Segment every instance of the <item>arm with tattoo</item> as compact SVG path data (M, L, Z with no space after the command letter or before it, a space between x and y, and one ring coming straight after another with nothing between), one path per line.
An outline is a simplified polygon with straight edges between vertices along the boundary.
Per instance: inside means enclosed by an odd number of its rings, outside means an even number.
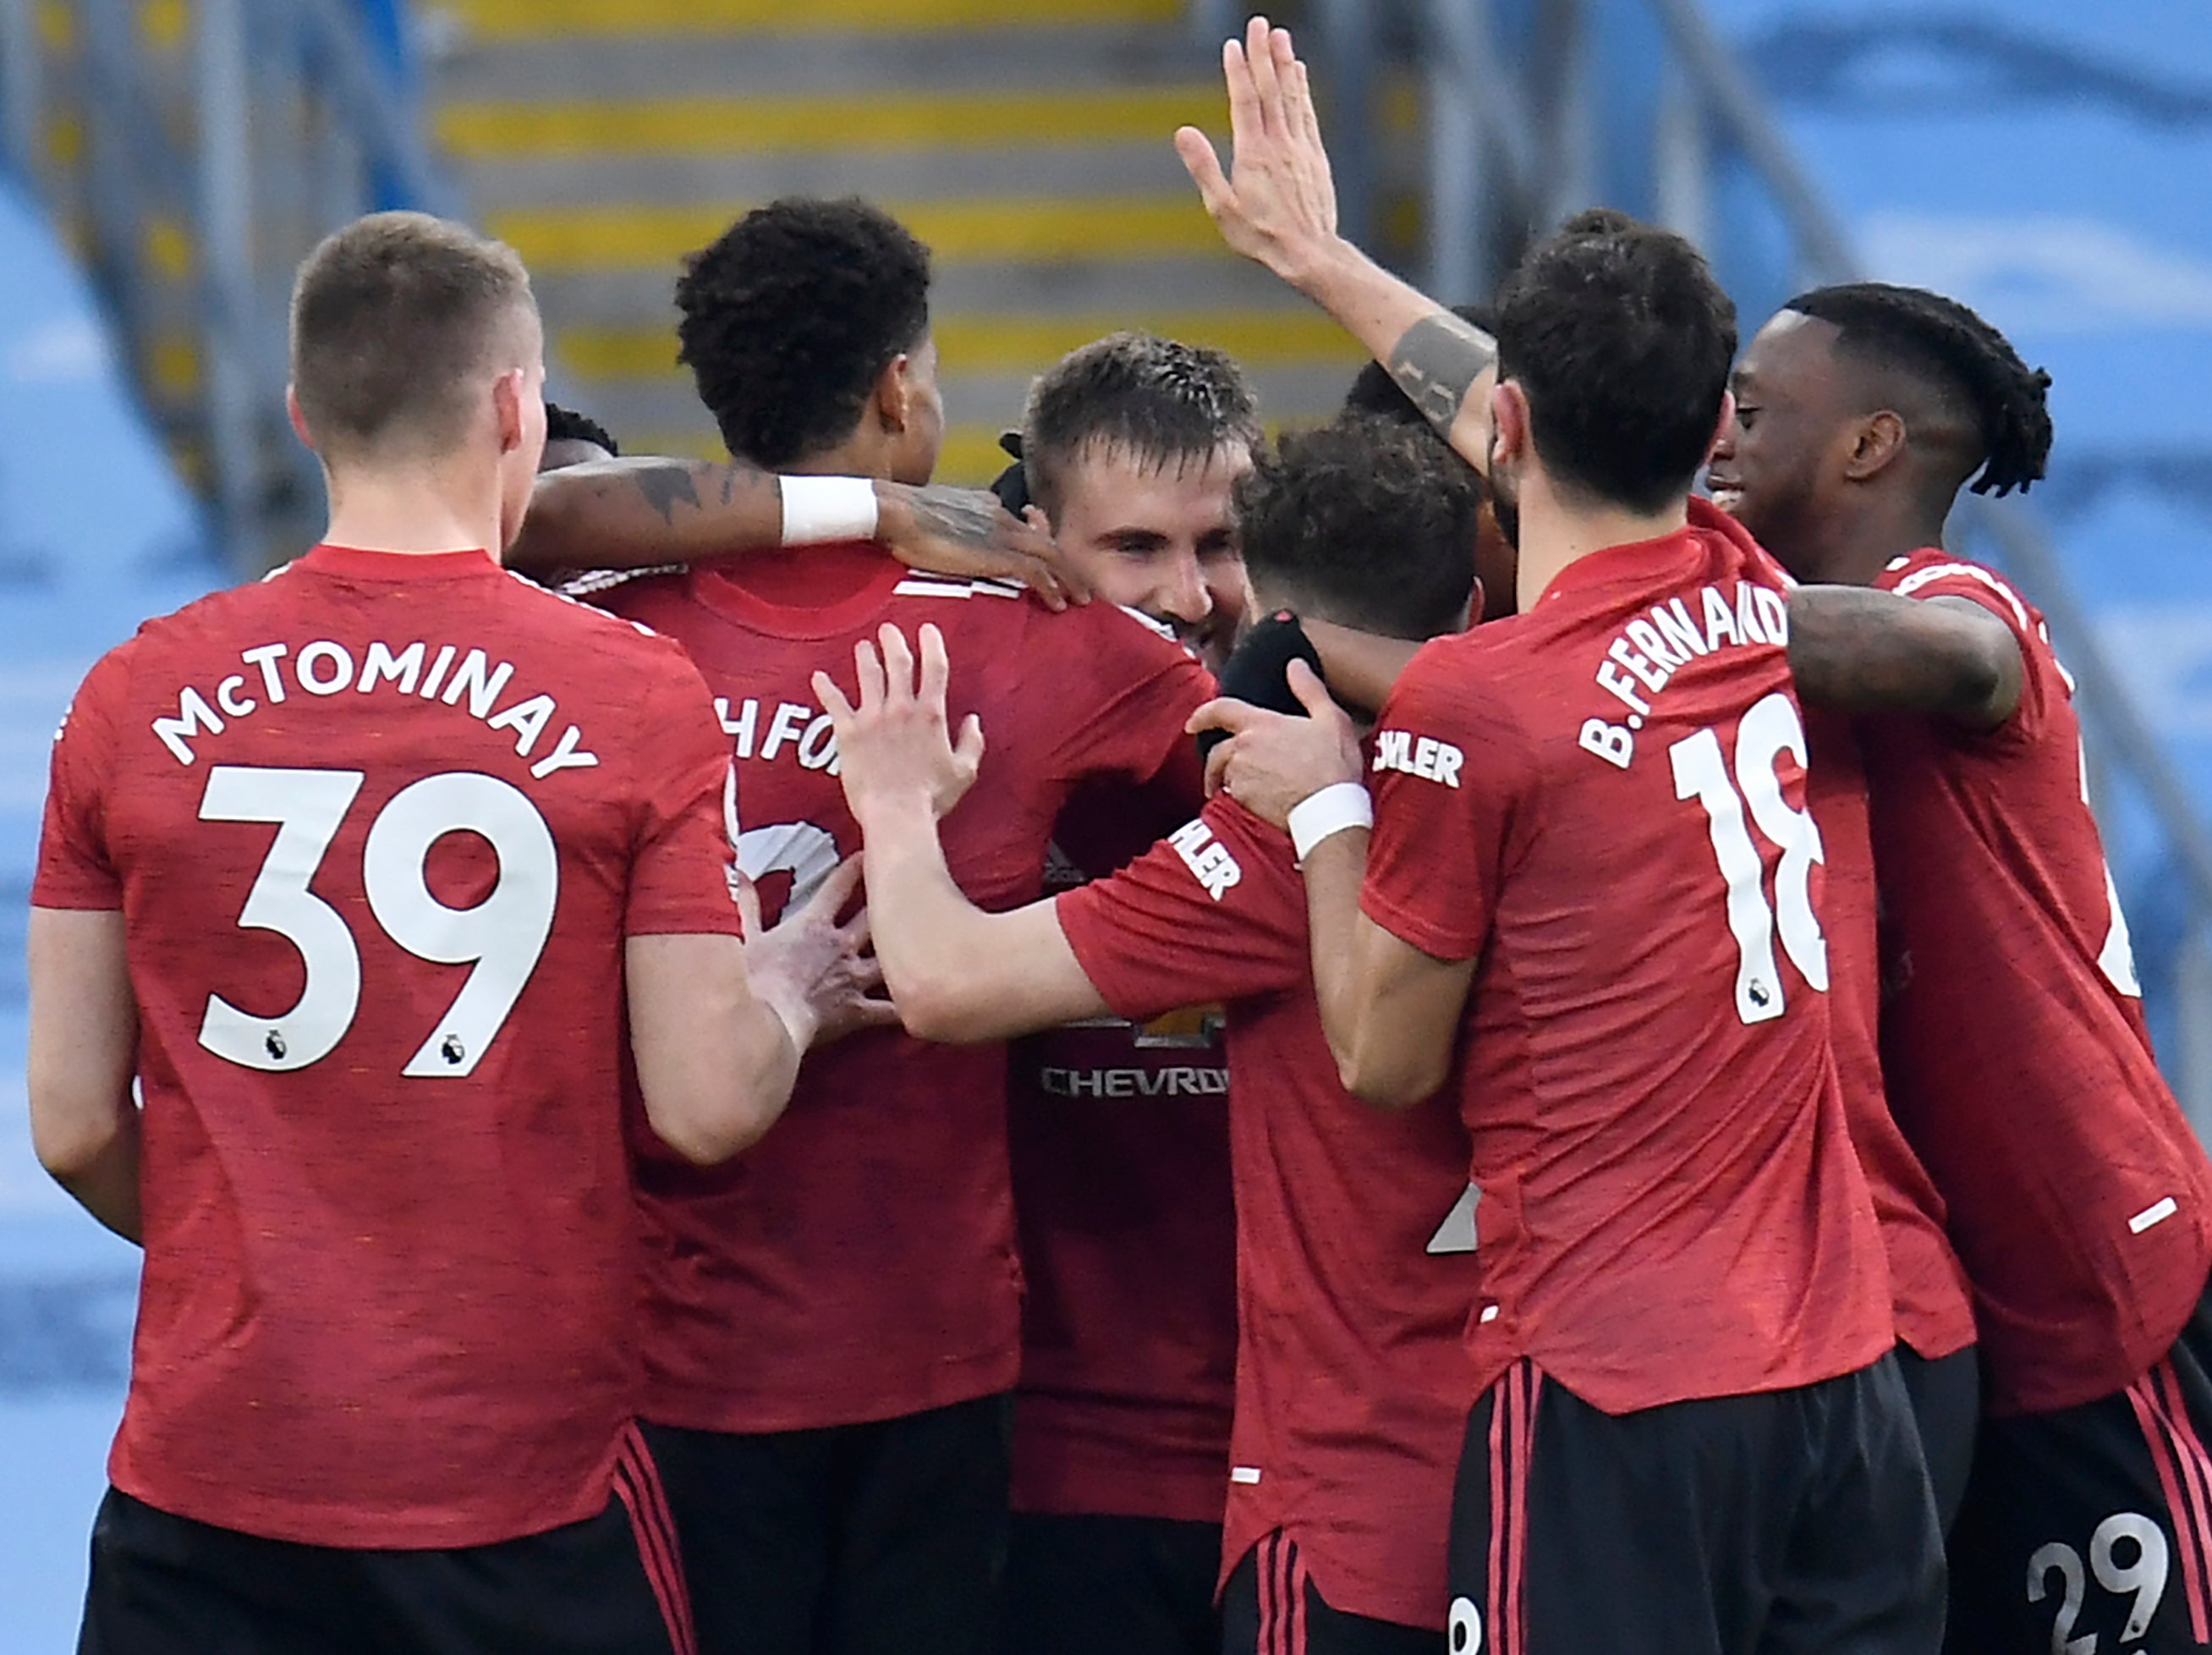
M2024 666L2018 642L2005 624L1968 599L1949 597L1915 599L1851 586L1810 585L1794 589L1789 599L1789 658L1800 694L1807 703L1849 713L1911 712L1936 715L1972 729L1992 730L2009 719L2023 693Z
M633 569L695 563L776 550L782 545L782 505L777 475L742 462L641 457L590 462L543 473L538 478L522 532L506 556L509 566L533 573L590 569ZM1045 534L1007 513L987 490L912 485L877 480L878 538L902 563L944 575L1020 581L1055 608L1086 595Z
M1265 265L1319 306L1365 346L1462 458L1486 476L1489 430L1488 392L1494 380L1496 347L1492 338L1382 269L1337 233L1334 187L1315 112L1306 67L1295 55L1288 33L1255 17L1243 42L1227 42L1223 58L1232 122L1233 170L1225 174L1209 140L1194 126L1178 130L1176 144L1210 215L1233 250Z

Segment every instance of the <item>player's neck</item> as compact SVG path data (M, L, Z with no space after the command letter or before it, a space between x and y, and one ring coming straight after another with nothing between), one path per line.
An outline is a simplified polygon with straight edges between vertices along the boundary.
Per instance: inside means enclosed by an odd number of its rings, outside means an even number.
M331 508L325 543L400 555L428 555L478 549L496 555L501 541L501 511L496 478L461 480L427 466L368 473L356 472L328 478Z
M1808 571L1809 578L1838 584L1871 587L1891 561L1921 549L1942 545L1943 515L1902 501L1863 513L1854 520L1836 522L1814 564Z
M1610 504L1591 503L1560 494L1539 471L1524 479L1521 501L1520 544L1516 586L1520 613L1529 613L1544 592L1563 571L1588 556L1616 546L1661 538L1681 532L1687 521L1686 498L1675 500L1657 512L1644 513Z
M862 429L844 442L831 448L774 467L780 472L796 475L860 477L882 481L891 480L890 453L887 446L871 440L869 434Z

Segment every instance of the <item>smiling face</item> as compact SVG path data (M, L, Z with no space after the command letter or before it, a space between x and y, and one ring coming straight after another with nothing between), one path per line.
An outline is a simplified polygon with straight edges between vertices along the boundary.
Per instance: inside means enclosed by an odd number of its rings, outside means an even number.
M1829 323L1785 309L1767 323L1749 345L1732 379L1735 411L1713 451L1705 477L1714 502L1734 515L1758 541L1801 580L1820 578L1815 563L1820 526L1840 490L1861 411L1851 402L1847 374L1833 349L1840 332Z
M1225 444L1203 462L1148 461L1117 444L1088 443L1061 471L1054 532L1064 555L1100 598L1137 610L1170 626L1216 671L1225 658L1250 606L1250 589L1236 539L1232 490L1251 463L1242 443Z

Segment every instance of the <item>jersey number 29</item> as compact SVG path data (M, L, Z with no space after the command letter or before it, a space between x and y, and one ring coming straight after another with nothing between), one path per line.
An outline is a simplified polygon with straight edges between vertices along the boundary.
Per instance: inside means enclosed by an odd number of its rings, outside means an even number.
M362 849L362 888L377 923L400 949L431 963L476 966L401 1074L410 1078L458 1078L470 1075L498 1033L537 965L551 928L558 895L558 858L552 835L536 806L511 783L478 772L450 772L422 778L396 793L372 822ZM254 1016L210 993L198 1037L204 1048L241 1067L273 1073L304 1069L334 1051L355 1022L362 994L360 948L342 916L309 887L365 779L361 771L220 766L210 770L198 815L204 821L276 823L279 831L240 910L239 926L281 934L300 952L306 982L297 1003L276 1017ZM482 836L497 856L498 878L487 897L471 909L449 908L428 889L425 861L437 839L463 831Z
M1669 749L1679 800L1698 799L1708 814L1711 843L1726 888L1726 917L1740 952L1734 998L1738 1016L1747 1025L1781 1017L1786 1007L1773 946L1778 926L1784 951L1813 989L1825 992L1828 980L1826 944L1809 895L1810 867L1824 860L1823 843L1808 812L1791 806L1784 798L1776 764L1783 751L1792 753L1802 770L1807 764L1807 746L1796 708L1778 691L1763 698L1745 712L1737 727L1733 779L1716 731L1705 727ZM1746 806L1761 833L1782 850L1771 908L1764 891L1763 863L1746 823Z

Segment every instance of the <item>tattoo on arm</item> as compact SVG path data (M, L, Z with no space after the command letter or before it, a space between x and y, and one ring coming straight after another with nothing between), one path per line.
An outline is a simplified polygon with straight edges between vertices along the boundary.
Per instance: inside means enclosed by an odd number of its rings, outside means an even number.
M917 530L927 536L951 544L982 550L997 545L1003 528L1003 510L995 496L984 490L930 486L915 491L910 509Z
M1439 310L1413 324L1400 338L1387 362L1388 372L1431 424L1448 435L1476 380L1497 361L1496 344L1489 335L1447 311Z
M630 474L639 492L666 525L673 526L676 506L686 502L696 510L702 507L693 472L699 468L694 462L672 460L637 468ZM726 504L729 496L726 485L724 501Z

